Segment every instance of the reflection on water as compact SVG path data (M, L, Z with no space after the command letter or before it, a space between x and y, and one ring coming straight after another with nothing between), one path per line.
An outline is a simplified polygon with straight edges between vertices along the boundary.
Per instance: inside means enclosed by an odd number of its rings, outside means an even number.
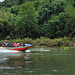
M2 52L1 50L0 55L0 75L26 75L24 74L29 75L75 75L75 59L74 61L75 57L75 51L73 50L62 50L59 48L31 48L31 52L29 54L29 50L28 53L22 52L13 52L7 51L9 52Z

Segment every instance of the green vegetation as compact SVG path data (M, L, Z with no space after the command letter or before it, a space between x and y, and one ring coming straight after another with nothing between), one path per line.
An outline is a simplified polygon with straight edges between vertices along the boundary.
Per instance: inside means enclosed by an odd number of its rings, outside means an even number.
M39 38L35 39L30 38L16 39L11 40L13 39L7 40L7 42L11 42L13 41L14 42L19 42L28 43L33 45L37 45L44 46L42 47L47 46L59 46L57 47L64 46L75 46L75 39L74 37L72 41L71 42L70 38L66 37L62 38L58 38L52 39L44 37ZM4 41L5 40L1 40L0 43L3 43ZM40 43L41 44L39 44L39 43Z
M26 38L26 40L25 41L29 40L28 42L32 43L33 42L39 42L39 39L39 38L44 37L49 38L47 39L40 40L42 42L44 40L44 44L48 45L52 44L50 45L56 45L61 44L61 45L66 42L66 41L69 43L70 41L71 40L73 41L75 39L73 39L75 35L75 0L12 0L14 1L10 0L5 0L4 2L0 2L0 40L7 39L7 38L10 39L16 39L18 38L22 40L22 39ZM67 38L64 42L62 41L64 37L67 37L71 39L69 40L68 42L67 40ZM60 38L61 36L61 39L57 39L55 38ZM27 38L31 38L31 39L31 40L27 39ZM33 41L32 38L33 39L34 39ZM37 39L35 40L37 41L35 41L34 40ZM54 39L56 40L53 40Z

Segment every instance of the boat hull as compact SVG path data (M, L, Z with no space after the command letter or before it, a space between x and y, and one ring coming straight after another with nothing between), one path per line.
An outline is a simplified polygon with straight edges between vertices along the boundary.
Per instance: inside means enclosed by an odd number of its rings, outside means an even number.
M4 47L5 49L12 50L22 51L27 50L27 49L33 47L31 46L23 46L21 47Z

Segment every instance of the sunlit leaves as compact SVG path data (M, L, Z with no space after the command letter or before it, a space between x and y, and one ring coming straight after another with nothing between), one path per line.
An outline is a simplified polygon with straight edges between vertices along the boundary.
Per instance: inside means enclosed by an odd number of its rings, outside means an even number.
M12 36L9 34L13 31L11 30L14 30L14 24L15 16L14 18L13 14L9 13L11 12L0 11L0 35L1 39L6 37L8 35Z

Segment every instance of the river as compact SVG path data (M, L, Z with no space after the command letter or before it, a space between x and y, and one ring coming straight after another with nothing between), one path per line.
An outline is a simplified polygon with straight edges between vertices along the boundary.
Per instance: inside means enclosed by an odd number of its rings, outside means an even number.
M75 49L73 48L66 50L61 50L61 48L57 48L55 47L53 48L50 47L46 48L29 48L31 49L26 52L28 53L24 52L15 52L0 50L0 75L75 75Z

